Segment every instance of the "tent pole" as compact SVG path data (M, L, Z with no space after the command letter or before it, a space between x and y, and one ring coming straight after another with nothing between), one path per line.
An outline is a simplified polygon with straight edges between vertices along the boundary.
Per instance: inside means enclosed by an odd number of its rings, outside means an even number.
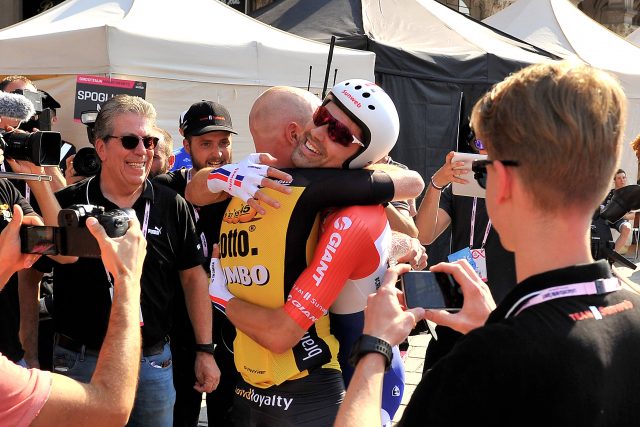
M324 82L321 99L325 98L328 82L331 65L336 38L335 36L332 36L331 39L328 59Z

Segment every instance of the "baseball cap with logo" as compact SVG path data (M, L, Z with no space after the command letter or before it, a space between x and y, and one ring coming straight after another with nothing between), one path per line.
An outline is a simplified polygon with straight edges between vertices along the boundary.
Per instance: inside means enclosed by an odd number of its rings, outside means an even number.
M237 134L233 129L231 118L227 109L222 105L216 102L204 101L193 104L184 115L183 128L185 136L196 135L200 135L214 131L226 131Z

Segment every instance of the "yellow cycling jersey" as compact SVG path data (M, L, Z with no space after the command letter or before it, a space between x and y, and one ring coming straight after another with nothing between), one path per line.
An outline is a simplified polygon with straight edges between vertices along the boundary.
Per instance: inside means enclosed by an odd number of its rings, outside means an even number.
M265 205L266 215L260 215L239 199L235 198L230 201L224 215L219 240L221 266L226 277L229 291L242 300L265 307L276 308L284 306L293 285L306 266L313 253L317 239L319 212L326 207L360 204L376 204L388 201L393 197L393 183L385 173L363 170L306 169L287 170L294 177L290 185L292 193L287 195L268 189L261 190L280 202L280 209L275 209ZM308 375L309 370L321 367L339 369L337 340L330 332L329 316L325 315L319 318L292 349L280 354L272 353L238 329L234 345L234 356L236 367L246 382L260 388L265 388Z

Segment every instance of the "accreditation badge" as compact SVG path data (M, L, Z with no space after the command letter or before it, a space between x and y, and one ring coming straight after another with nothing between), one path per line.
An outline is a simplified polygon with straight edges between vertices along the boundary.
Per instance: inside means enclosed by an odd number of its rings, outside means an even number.
M460 259L466 259L471 266L477 271L477 268L471 251L469 247L466 247L462 249L451 254L447 257L449 262L454 262Z
M486 263L486 252L484 248L479 249L471 249L471 254L474 261L475 266L474 268L480 277L484 282L487 282L488 278Z

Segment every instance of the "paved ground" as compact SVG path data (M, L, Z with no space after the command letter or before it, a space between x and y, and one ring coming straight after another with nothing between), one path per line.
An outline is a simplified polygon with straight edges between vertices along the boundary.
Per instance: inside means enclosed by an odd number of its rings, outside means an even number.
M406 382L405 391L401 406L394 418L394 424L400 420L405 407L409 400L413 391L421 379L426 347L431 336L427 334L409 337L409 347L407 356L405 360L405 368ZM631 247L628 251L627 259L635 263L638 268L635 270L617 265L615 266L621 275L628 278L633 282L630 287L634 288L638 292L640 292L640 286L635 284L640 284L640 262L632 257L635 255L635 247ZM207 426L206 410L205 401L203 400L199 426Z

